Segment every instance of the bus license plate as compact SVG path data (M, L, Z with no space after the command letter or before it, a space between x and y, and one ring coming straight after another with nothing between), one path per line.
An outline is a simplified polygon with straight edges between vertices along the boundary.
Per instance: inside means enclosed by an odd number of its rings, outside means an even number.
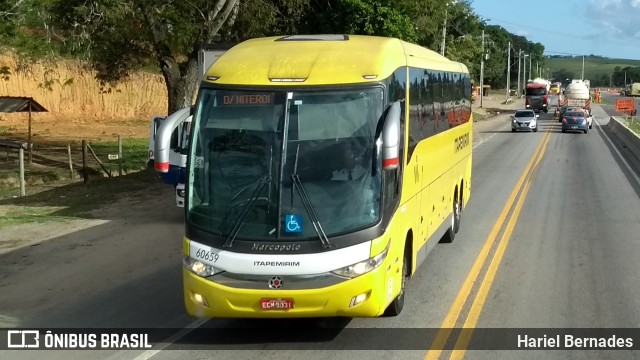
M288 310L294 308L294 299L260 299L260 306L261 310Z

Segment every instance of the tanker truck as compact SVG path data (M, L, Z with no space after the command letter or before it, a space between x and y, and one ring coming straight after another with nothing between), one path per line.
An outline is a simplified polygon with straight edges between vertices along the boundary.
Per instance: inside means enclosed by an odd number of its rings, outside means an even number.
M589 128L592 128L591 106L591 101L589 89L585 83L581 81L574 81L565 87L564 96L562 101L563 111L562 109L559 119L560 123L562 120L562 116L567 108L582 108L588 113Z
M535 84L540 84L545 85L547 92L549 92L550 91L551 83L550 81L542 78L535 78L532 83Z

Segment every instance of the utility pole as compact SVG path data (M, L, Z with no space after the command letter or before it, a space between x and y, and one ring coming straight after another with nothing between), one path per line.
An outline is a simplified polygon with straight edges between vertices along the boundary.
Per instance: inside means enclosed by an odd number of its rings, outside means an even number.
M506 98L505 102L507 102L509 100L510 90L510 79L511 65L510 58L511 54L510 52L511 44L509 40L508 45L507 65L507 83Z
M523 84L522 88L524 89L526 87L527 79L527 74L526 67L527 63L526 60L529 55L530 54L523 54Z
M445 56L446 35L446 31L447 17L448 9L445 9L445 13L443 25L442 36L441 55L444 56Z
M529 54L529 73L528 80L532 80L531 78L532 62L532 54Z
M483 97L484 87L483 85L484 68L485 48L484 45L485 41L484 36L484 30L482 30L482 52L481 57L480 78L480 106L482 109L483 103Z
M517 92L517 97L520 98L521 94L521 63L522 51L520 48L518 51L518 75L517 88L518 94Z
M584 55L582 55L582 65L581 80L584 80Z

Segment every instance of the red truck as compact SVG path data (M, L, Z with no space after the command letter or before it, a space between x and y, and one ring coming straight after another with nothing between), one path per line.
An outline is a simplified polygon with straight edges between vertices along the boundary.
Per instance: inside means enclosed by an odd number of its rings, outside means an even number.
M525 106L527 109L531 109L537 112L541 111L548 112L548 103L549 99L548 92L546 84L538 84L532 83L526 85L525 92Z

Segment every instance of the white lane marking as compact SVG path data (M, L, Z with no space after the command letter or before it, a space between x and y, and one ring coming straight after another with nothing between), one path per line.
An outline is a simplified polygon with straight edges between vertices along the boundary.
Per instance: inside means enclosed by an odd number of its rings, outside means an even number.
M210 319L204 318L202 319L198 319L193 322L189 324L184 328L164 340L160 344L153 346L156 348L145 351L131 360L147 360L151 358L171 345L197 328L198 328L208 321ZM128 350L124 350L112 355L107 359L121 359L126 358L124 355L131 352Z
M474 149L478 146L488 141L493 137L499 133L500 132L495 132L497 133L494 133L488 137L480 140L480 142L479 142L472 147L472 149ZM502 131L507 129L507 126L503 126L503 127L498 129L497 131Z
M198 328L208 321L210 319L198 319L190 324L161 343L157 348L152 350L148 350L134 358L133 360L147 360L154 356L163 350L195 329Z
M627 169L632 175L636 181L639 186L640 184L640 178L630 166L626 160L611 140L607 134L603 131L600 132L605 136L605 137L608 142L615 151L620 160L621 160ZM597 125L602 128L602 127L595 117L594 116L594 120Z

